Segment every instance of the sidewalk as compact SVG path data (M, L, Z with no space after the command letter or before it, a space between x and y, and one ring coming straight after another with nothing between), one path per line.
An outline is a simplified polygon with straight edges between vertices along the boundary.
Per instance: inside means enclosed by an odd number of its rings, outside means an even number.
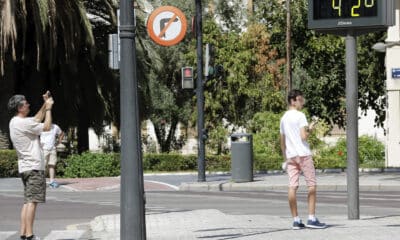
M324 219L329 225L328 229L316 230L306 229L294 231L290 227L292 219L287 217L255 215L228 215L216 210L210 210L199 210L184 212L171 212L167 213L147 212L146 217L146 231L147 239L152 240L193 240L198 239L221 240L235 239L246 240L285 240L289 239L312 240L335 240L339 239L343 240L352 239L377 240L398 239L400 216L374 217L365 217L360 220L348 220L343 216L325 217ZM92 238L99 239L115 240L120 239L119 227L120 223L119 215L109 215L98 217L91 222L92 229L101 231L92 231Z
M292 219L288 217L253 215L246 216L240 215L228 215L214 209L177 212L167 212L155 209L146 209L146 215L147 239L162 240L175 240L180 239L184 240L199 239L221 240L234 239L249 240L318 239L361 239L370 240L397 239L400 225L400 215L371 217L361 216L361 220L347 220L347 216L334 216L324 217L323 221L328 222L329 228L322 230L311 230L307 229L296 231L290 229ZM241 183L235 183L229 180L199 183L184 183L179 187L180 191L255 191L287 190L287 174L277 173L255 178L253 182ZM85 229L90 239L98 239L111 240L120 238L120 214L98 216L88 224L69 226L69 229ZM360 190L379 191L400 191L400 172L392 173L359 173ZM346 191L346 173L340 172L338 173L319 173L317 177L319 190L334 191ZM92 189L107 189L108 185L119 186L112 182L92 180ZM79 181L75 183L75 187L79 189ZM303 178L300 185L304 185ZM149 190L146 186L145 180L145 189Z
M236 183L232 181L221 181L198 183L183 183L180 187L180 191L260 191L283 190L287 190L288 186L288 178L286 174L279 173L277 174L271 174L261 177L255 177L253 182ZM359 173L359 187L360 191L400 191L400 172L398 173ZM318 190L323 191L347 191L347 180L345 172L339 172L337 173L317 173L317 180ZM304 178L300 178L300 185L299 190L305 190L306 188Z

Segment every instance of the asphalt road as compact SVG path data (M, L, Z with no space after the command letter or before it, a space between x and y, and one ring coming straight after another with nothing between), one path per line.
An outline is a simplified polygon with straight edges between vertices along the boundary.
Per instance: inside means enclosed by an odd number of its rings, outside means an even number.
M230 193L226 192L204 192L194 193L190 192L165 191L161 192L146 192L146 211L176 211L200 209L217 209L228 214L258 214L276 216L290 216L287 201L287 193L283 191ZM98 215L115 214L119 213L120 195L119 191L85 192L73 192L49 191L46 204L40 205L37 212L37 220L35 224L35 228L38 235L44 236L53 230L63 230L68 225L88 222ZM400 192L360 192L361 216L387 216L400 215ZM21 192L11 191L0 191L0 231L18 231L19 225L19 213L22 202ZM322 221L324 216L336 215L343 215L343 219L347 219L347 192L319 192L317 212ZM299 210L301 216L306 216L306 192L298 192Z
M84 194L74 192L72 196L70 193L52 194L53 193L48 194L47 203L38 205L35 224L35 233L39 236L45 236L54 230L64 230L69 225L88 222L98 215L114 214L119 212L119 205L115 203L119 201L112 200L113 204L105 204L104 201L109 195L109 193L102 192L101 194L96 193ZM23 200L20 192L0 192L0 231L19 231L19 220L20 209L23 203ZM90 199L92 200L85 203L85 199ZM97 203L94 199L98 199ZM113 197L115 200L116 196Z
M238 193L220 192L195 193L179 192L155 192L147 194L148 201L147 207L162 207L166 209L180 209L184 210L203 209L217 209L228 214L259 214L277 216L281 216L290 215L287 200L287 193L280 191L271 191L262 193L242 192ZM370 216L377 216L400 215L400 192L360 192L360 214ZM347 218L347 192L318 192L317 211L318 216L338 215L342 215ZM307 215L307 192L298 192L298 202L299 214Z

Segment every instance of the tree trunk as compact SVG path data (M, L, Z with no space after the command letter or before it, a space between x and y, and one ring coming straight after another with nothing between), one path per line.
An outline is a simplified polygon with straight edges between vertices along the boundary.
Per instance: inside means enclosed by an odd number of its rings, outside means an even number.
M80 107L77 134L78 142L77 149L79 154L89 150L89 132L88 134L89 126L89 120L88 111L87 107L86 102L82 102Z
M254 11L253 0L248 0L247 5L249 16L252 16Z
M166 126L160 126L157 124L153 123L154 125L155 133L159 144L161 149L161 152L166 153L170 152L172 147L171 145L173 140L174 140L176 129L178 122L175 120L173 120L170 126L168 133L168 135L166 135Z
M83 119L80 119L79 122L77 134L78 142L78 147L77 145L78 151L79 155L80 154L84 152L89 150L89 136L88 132L89 128L89 125L86 120L85 122Z

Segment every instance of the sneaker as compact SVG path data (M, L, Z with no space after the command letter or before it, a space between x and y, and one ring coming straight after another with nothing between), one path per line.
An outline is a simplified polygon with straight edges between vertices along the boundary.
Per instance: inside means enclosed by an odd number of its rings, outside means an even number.
M55 181L54 181L50 183L49 186L51 188L58 188L59 186L59 184Z
M299 230L305 228L305 225L303 224L301 220L299 221L301 222L294 221L292 227L293 230Z
M318 219L314 220L316 221L308 220L306 225L305 226L309 228L320 229L326 228L327 227L325 223L320 223Z

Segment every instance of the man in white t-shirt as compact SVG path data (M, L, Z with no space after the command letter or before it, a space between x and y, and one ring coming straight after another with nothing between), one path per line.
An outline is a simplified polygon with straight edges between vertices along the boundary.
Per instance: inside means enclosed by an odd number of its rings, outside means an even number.
M281 119L280 125L281 145L282 154L286 163L289 180L288 198L291 212L294 219L292 228L296 230L306 227L313 228L326 228L325 224L320 222L315 216L316 196L316 184L315 169L309 145L307 139L314 126L314 123L308 124L305 114L300 111L302 109L305 102L302 92L298 90L291 90L288 95L288 101L289 107ZM298 215L296 194L299 184L299 177L302 171L308 187L308 207L309 217L306 225L304 225Z
M45 168L43 155L39 139L39 135L44 131L50 130L52 120L51 111L54 102L48 91L43 96L44 103L41 108L34 117L27 117L30 111L29 104L23 95L15 95L9 99L8 106L9 110L13 112L14 116L9 122L10 136L13 145L16 150L18 159L18 168L24 188L24 203L21 212L21 227L20 229L21 239L33 240L40 239L33 234L33 225L36 211L37 203L45 202L46 194L46 184L44 172ZM42 122L44 118L44 124Z
M64 135L63 131L60 129L58 125L52 123L50 131L42 132L40 136L40 140L43 151L45 161L48 168L50 181L49 186L52 188L56 188L60 185L55 181L55 171L57 160L57 155L56 146L61 143Z

